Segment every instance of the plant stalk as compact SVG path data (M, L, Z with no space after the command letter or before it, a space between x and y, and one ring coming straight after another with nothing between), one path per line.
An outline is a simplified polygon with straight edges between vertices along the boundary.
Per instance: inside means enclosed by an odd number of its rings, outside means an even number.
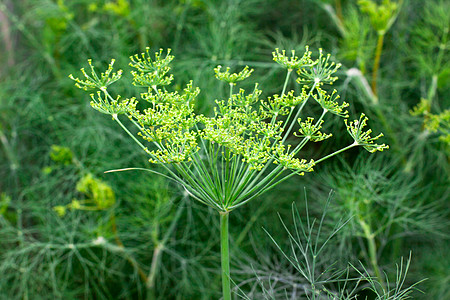
M377 249L375 241L375 237L370 227L367 223L360 219L360 221L359 222L364 232L364 235L368 242L369 258L376 277L377 277L381 285L382 290L383 288L383 293L387 292L386 284L383 276L378 264L377 255Z
M284 83L283 88L281 95L281 97L283 97L285 93L289 80L290 74L291 76L292 71L290 68L287 73L286 78Z
M376 51L374 63L373 67L372 82L371 87L373 92L376 97L375 99L376 104L378 104L377 83L378 72L380 64L380 60L384 41L384 36L385 34L383 30L382 32L378 32L378 37Z
M123 124L119 119L117 115L113 115L113 118L122 128L139 146L146 152L146 147L138 140L137 139Z
M338 30L342 36L346 36L347 32L345 27L343 24L342 20L339 16L339 13L343 13L338 11L337 13L331 4L323 4L323 8L327 13L336 26ZM339 9L338 5L336 8Z
M230 270L229 249L229 225L228 227L229 219L229 211L225 212L220 212L220 220L221 242L221 250L222 282L222 286L223 300L231 300Z
M147 277L143 270L141 269L139 265L136 261L133 256L125 251L124 250L124 255L127 260L137 271L142 280L145 282L147 281ZM120 248L125 249L125 246L121 240L118 233L116 220L114 212L110 218L110 219L112 226L112 232L114 236L116 243Z
M336 14L342 25L343 21L343 16L342 9L342 5L340 0L335 0Z
M158 240L158 234L156 229L155 234L157 235L153 237L156 246L154 249L153 254L152 261L149 274L146 281L147 295L147 300L151 300L156 299L155 290L155 281L158 270L159 272L161 257L163 253L165 245L168 240L173 233L175 229L179 219L181 216L184 209L184 205L179 204L177 210L173 219L168 229L165 233L162 239Z
M146 283L147 293L147 299L150 300L156 299L155 290L155 280L161 254L164 247L165 246L161 243L154 248L153 255L151 266L151 269Z

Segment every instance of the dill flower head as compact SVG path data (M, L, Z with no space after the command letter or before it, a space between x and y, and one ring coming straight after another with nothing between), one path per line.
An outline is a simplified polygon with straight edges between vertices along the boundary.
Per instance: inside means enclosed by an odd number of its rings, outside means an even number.
M250 76L254 70L247 66L235 73L218 65L214 70L216 79L229 83L230 97L218 98L212 115L208 116L195 113L194 104L201 90L190 81L182 91L168 91L174 76L170 73L170 64L174 57L161 49L152 56L147 47L146 52L130 56L134 86L147 89L138 95L122 100L119 95L114 97L109 93L108 86L121 78L122 72L113 73L113 60L105 72L97 75L90 60L91 76L82 70L85 80L72 77L77 87L87 90L96 89L97 93L91 94L93 108L103 113L112 115L114 120L127 132L149 157L149 161L166 169L168 176L182 185L189 194L201 202L223 212L227 212L242 205L295 174L300 175L310 172L320 162L354 146L361 146L370 152L381 151L389 147L384 144L379 145L374 143L381 135L370 137L371 130L363 131L368 119L363 114L359 120L346 123L347 129L354 141L349 146L316 160L301 157L302 149L309 142L323 141L332 137L332 133L324 133L320 131L329 114L348 119L348 103L340 101L336 90L329 92L327 87L337 80L335 73L341 65L335 63L320 48L317 60L311 58L312 53L307 46L304 54L298 57L293 50L288 57L285 51L276 49L272 58L288 72L282 92L262 98L263 92L257 83L251 92L241 89L233 92L233 87ZM322 114L318 117L304 116L304 106L309 103L322 107ZM290 77L295 69L299 77L296 82L301 85L299 94L287 89L290 83ZM119 120L120 114L125 114L137 132L137 137ZM146 103L146 108L140 110L140 102ZM295 125L300 128L295 132Z

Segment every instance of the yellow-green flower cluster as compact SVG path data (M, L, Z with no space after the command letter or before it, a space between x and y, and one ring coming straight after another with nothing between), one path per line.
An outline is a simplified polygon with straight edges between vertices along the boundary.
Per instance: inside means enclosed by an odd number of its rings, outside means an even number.
M110 85L120 79L122 75L122 70L113 73L113 66L115 61L116 60L112 59L106 71L98 76L92 63L91 59L87 60L91 70L91 75L87 74L83 67L81 70L85 78L84 81L78 78L74 78L74 77L71 73L68 77L76 82L75 84L77 87L86 91L94 89L104 90Z
M197 136L198 134L194 128L198 120L193 111L193 107L192 102L199 93L199 88L193 88L191 82L181 95L176 92L171 93L166 91L158 90L154 93L150 92L142 94L143 99L152 103L152 106L144 109L142 113L134 108L129 110L129 116L131 120L136 122L140 130L139 134L143 139L156 145L157 150L147 150L151 157L150 160L153 163L178 163L184 161L190 161L190 155L194 152L198 150L197 143Z
M328 112L344 118L348 117L347 102L339 103L336 89L329 94L323 86L331 84L338 78L334 76L340 65L330 61L330 55L324 55L321 49L316 60L311 59L311 53L307 48L302 57L296 56L294 50L288 58L285 51L276 50L273 54L273 59L288 71L281 93L262 98L262 92L256 84L251 94L242 89L233 93L234 85L250 76L254 71L247 66L237 73L231 73L229 67L223 72L221 66L214 68L216 78L230 84L229 97L216 100L213 116L197 115L194 111L194 102L200 91L190 81L182 92L169 92L166 86L173 81L169 65L173 58L168 50L164 56L162 49L151 58L147 47L146 53L130 57L134 85L147 88L140 95L140 99L147 103L147 107L141 110L135 97L120 101L120 96L113 98L106 88L121 77L121 72L112 73L112 62L105 73L97 76L90 61L92 76L84 72L85 80L74 79L78 87L85 89L97 89L97 96L91 95L93 108L103 113L112 115L114 119L139 145L149 156L149 162L163 165L171 178L182 184L191 195L200 201L220 211L227 212L245 203L293 174L302 175L306 172L312 172L314 165L354 146L362 146L370 152L381 151L389 147L373 143L382 135L371 138L371 130L362 131L368 120L363 114L359 121L346 122L347 130L355 141L351 145L314 161L298 157L303 147L310 141L319 142L333 136L320 131ZM302 116L304 107L311 97L324 109L319 119ZM144 141L137 139L120 121L118 114L126 114L132 124L137 127L138 134ZM295 70L299 76L296 82L302 85L301 91L298 95L292 90L288 90L291 73ZM294 125L298 122L300 128L293 135L303 139L294 146L290 146ZM84 205L80 202L73 202L73 206ZM291 172L287 175L283 174L287 170ZM270 167L270 172L264 173Z
M305 159L296 158L294 153L291 151L291 145L278 144L278 145L274 150L274 155L276 158L274 163L279 165L283 167L284 169L288 169L295 172L299 175L303 176L305 172L312 172L315 164L312 158L309 162Z
M288 114L289 110L301 104L307 100L308 96L306 91L306 87L304 87L300 95L295 97L293 89L281 96L277 94L273 95L272 97L268 97L267 102L261 103L267 114L273 116L284 115Z
M372 0L358 0L358 4L362 12L363 12L369 15L370 21L375 30L382 34L388 31L395 19L400 7L399 3L389 0L382 0L382 3L378 5L377 3Z
M171 50L169 48L164 58L162 49L158 52L155 53L155 57L154 61L149 53L149 48L147 47L145 53L137 54L130 57L131 62L128 64L132 67L136 69L136 71L132 71L133 79L133 84L137 86L150 87L154 88L158 86L162 86L169 85L173 79L173 75L171 74L167 76L167 74L170 70L169 64L173 60L174 56L170 55Z
M217 105L214 116L210 117L201 116L200 120L204 126L204 128L201 133L202 138L211 142L227 148L233 155L240 155L243 161L251 165L251 167L258 170L262 169L267 162L271 157L271 141L280 139L281 130L278 124L272 124L264 122L264 116L254 109L254 104L262 102L259 98L261 91L255 88L254 93L245 96L243 89L226 101L216 101Z
M326 84L330 85L334 83L339 77L333 76L339 68L340 68L341 64L337 64L331 61L330 60L331 54L324 55L322 49L319 49L319 59L315 60L313 66L308 68L301 68L297 70L299 77L296 81L300 84L304 84L309 86L313 85L317 87Z
M99 179L95 178L92 174L88 173L79 180L76 185L76 190L86 196L86 198L81 200L79 199L74 199L66 205L61 205L53 207L53 209L60 217L64 216L67 212L67 210L82 210L89 211L104 210L109 208L113 206L116 201L115 194L112 188L106 183Z
M327 94L327 92L319 87L316 87L317 94L313 94L313 98L320 104L322 108L328 112L332 113L339 116L346 118L348 117L348 111L344 109L350 105L344 101L341 105L335 100L338 100L341 96L337 95L337 91L335 90L332 91L331 95Z
M120 95L115 99L112 98L107 91L108 86L120 79L122 75L122 69L117 72L112 72L115 60L112 58L107 70L98 76L92 63L93 62L89 58L88 62L91 69L91 75L88 75L82 67L81 71L85 78L84 80L75 77L71 74L68 76L77 83L74 84L79 88L87 91L93 89L97 90L96 94L89 94L92 100L90 103L92 107L100 112L114 116L126 113L129 108L136 106L135 98L127 99L120 101Z
M368 118L362 113L359 119L353 121L347 122L347 119L344 119L347 130L354 140L354 143L359 146L363 146L366 150L372 153L378 151L382 151L389 148L389 146L384 144L375 144L374 142L378 139L384 135L381 133L374 137L369 136L373 130L369 129L367 131L363 131L363 129L367 124Z
M90 94L91 100L90 104L93 108L102 113L112 115L118 115L127 113L128 110L135 108L137 103L135 98L127 99L120 101L120 94L116 99L112 99L105 90L102 96L102 92L98 91L97 92L95 97L95 94Z
M311 51L309 51L309 46L305 46L305 51L302 57L300 59L299 57L295 55L295 50L291 50L291 55L290 57L286 56L286 51L282 49L281 53L277 47L275 50L276 51L272 53L273 55L273 59L274 61L290 71L302 68L302 67L309 66L313 65L315 63L311 58Z
M303 137L314 142L319 142L331 137L333 135L331 134L325 134L319 131L321 128L324 121L320 120L317 124L313 124L314 118L308 117L306 121L301 123L301 119L297 119L300 126L299 130L300 134L293 133L297 136L299 137Z
M150 162L155 164L162 163L168 164L173 163L178 163L186 161L191 161L191 157L192 153L198 151L199 148L197 142L197 132L178 130L172 130L168 136L163 140L160 141L161 145L160 149L150 151L146 151L151 155Z
M70 148L57 145L52 145L51 148L50 157L54 162L62 164L67 166L68 165L72 164L73 160L73 153L70 149Z
M265 119L279 115L284 115L288 113L287 107L291 108L294 103L300 104L305 100L305 92L298 96L294 96L293 91L281 96L275 95L266 101L258 98L262 92L255 87L254 92L245 96L245 91L241 89L237 94L232 95L228 101L216 101L217 105L214 116L210 118L202 117L201 120L204 125L202 133L202 138L211 142L225 147L234 155L241 156L243 161L249 164L253 170L261 170L271 159L279 161L289 169L302 170L308 170L304 163L282 151L282 134L283 132L282 121L265 122ZM228 75L235 77L236 73ZM256 110L257 105L261 108Z
M222 81L228 82L231 85L235 85L237 81L238 82L243 80L247 78L251 75L254 70L249 68L248 66L245 66L243 70L242 70L238 73L230 73L230 69L228 66L225 71L226 72L221 72L222 67L223 66L219 65L214 70L216 78Z

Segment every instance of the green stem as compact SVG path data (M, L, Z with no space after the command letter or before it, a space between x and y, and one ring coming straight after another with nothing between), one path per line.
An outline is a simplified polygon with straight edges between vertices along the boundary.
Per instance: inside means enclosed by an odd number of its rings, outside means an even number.
M277 166L272 172L263 179L254 185L253 182L249 185L245 185L248 187L241 193L243 194L242 199L247 199L239 201L236 205L229 207L229 209L234 209L238 207L261 194L293 176L301 172L302 171L296 171L289 174L276 181L281 174L282 173L278 171L283 167ZM355 142L350 145L332 153L316 161L315 160L315 165L325 160L334 156L351 148L360 145ZM250 196L252 192L256 192L255 194ZM257 192L255 191L260 190Z
M161 254L164 247L163 243L159 243L155 248L153 252L153 254L150 272L146 282L147 294L147 299L150 300L156 299L155 290L155 281Z
M343 21L343 16L342 9L342 5L340 0L336 0L335 2L336 10L336 14L338 18L342 25Z
M220 212L221 242L221 255L222 277L222 286L223 300L231 300L230 270L229 249L229 239L228 234L229 236L228 227L229 211L225 212Z
M122 128L141 148L146 152L147 152L147 148L129 131L118 118L119 117L115 114L114 113L113 118Z
M316 161L315 162L316 165L321 162L329 158L347 150L353 147L358 146L358 145L356 142L352 144L343 148L328 155Z
M378 32L378 37L376 51L374 63L373 67L372 82L371 87L373 92L376 97L378 96L377 91L377 80L380 61L383 45L385 32L383 30L382 32ZM376 102L377 105L378 103L378 98L375 98Z
M0 141L4 148L5 153L7 157L10 161L10 168L12 172L16 172L19 166L19 161L17 158L16 153L9 142L5 134L0 130Z
M153 252L152 262L149 274L146 278L147 296L147 300L151 300L156 299L155 290L155 283L156 275L159 269L159 264L164 248L164 246L168 240L172 235L184 210L184 203L179 203L178 207L174 217L168 229L160 241L155 242L156 246ZM156 230L156 235L153 239L158 240L158 234Z
M295 121L299 116L303 109L306 104L311 96L313 91L316 87L316 83L314 83L305 100L301 105L297 112L295 116L290 123L290 125L287 131L284 132L284 136L281 142L282 143L284 143L288 137L291 131L295 124ZM288 118L285 122L283 129L284 130L286 125L290 120L290 118L291 114L289 114Z
M386 285L380 269L378 264L377 257L377 249L375 241L375 236L371 230L370 226L365 222L361 219L360 218L359 222L364 232L365 238L367 239L368 243L369 256L370 262L374 270L375 275L378 279L384 292L387 292Z
M289 83L289 78L292 72L292 71L293 70L289 69L288 70L284 84L281 95L281 97L283 97L285 93L287 87L288 81Z
M433 74L432 77L432 81L427 94L427 100L428 100L430 104L429 106L431 111L431 107L433 99L436 93L437 87L438 76L437 74ZM429 110L428 112L430 112Z
M331 4L323 4L323 9L327 12L331 19L334 23L342 36L346 36L347 32L344 25L342 21L339 17L335 10Z
M237 249L247 236L248 233L256 222L257 221L259 220L259 217L264 211L266 209L267 203L271 203L268 201L264 201L258 208L256 212L253 213L251 218L250 219L246 224L246 225L237 238L233 244L233 249Z

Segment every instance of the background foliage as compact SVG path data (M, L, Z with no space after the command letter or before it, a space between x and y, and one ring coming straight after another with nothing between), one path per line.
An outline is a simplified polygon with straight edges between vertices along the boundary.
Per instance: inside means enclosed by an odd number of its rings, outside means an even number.
M292 202L301 216L305 214L305 186L308 197L309 215L320 218L330 190L334 191L322 229L326 237L341 220L348 221L333 237L318 258L318 265L344 267L351 262L351 278L364 272L359 263L365 264L368 273L390 282L396 282L396 264L413 252L405 287L427 277L411 295L417 299L445 299L450 297L449 219L450 123L449 2L441 0L418 1L288 0L226 0L145 1L141 0L30 0L16 1L0 0L0 275L0 299L211 299L220 298L220 270L218 221L209 210L193 201L176 185L144 172L103 174L110 169L148 166L145 156L114 123L92 110L85 94L74 87L67 74L76 73L89 57L106 67L111 57L127 73L128 56L146 49L171 48L176 58L173 65L177 90L192 78L201 89L197 111L210 113L215 99L226 97L228 87L215 79L213 69L219 64L233 68L248 65L256 70L246 85L251 86L256 80L267 92L278 91L283 82L283 71L271 61L273 48L302 51L306 43L313 49L323 48L343 64L336 87L344 100L369 116L374 132L383 132L391 149L373 157L361 150L352 151L318 168L315 173L292 179L235 213L231 220L232 274L236 289L251 299L301 299L301 286L308 283L277 248L288 249L290 238L277 213L288 227L296 222L292 212ZM343 288L330 281L327 289L351 291L355 289L360 298L376 299L375 293L363 289L369 284L363 280ZM335 128L334 148L348 144L344 124L328 122ZM130 83L125 78L114 87L120 94L131 94ZM306 155L314 157L327 152L329 144L319 145ZM376 66L380 29L385 29L383 45ZM376 90L372 90L375 72Z

